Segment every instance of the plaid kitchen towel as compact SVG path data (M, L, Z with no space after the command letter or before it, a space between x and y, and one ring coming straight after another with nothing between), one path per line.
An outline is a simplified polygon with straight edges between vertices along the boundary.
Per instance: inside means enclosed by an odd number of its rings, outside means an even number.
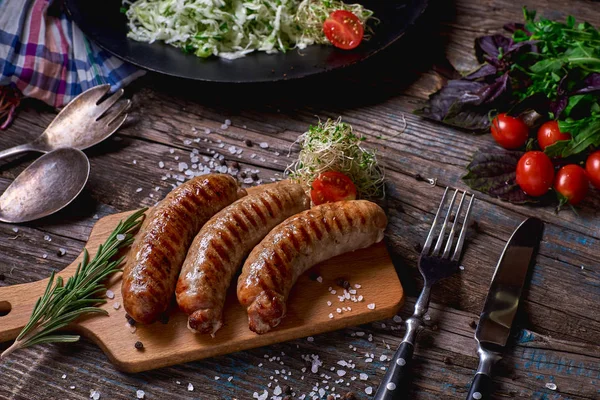
M113 91L126 85L144 73L111 55L88 40L77 26L62 13L57 16L49 15L48 10L54 0L0 0L0 86L13 84L25 97L37 98L54 107L64 106L77 95L91 87L109 82Z

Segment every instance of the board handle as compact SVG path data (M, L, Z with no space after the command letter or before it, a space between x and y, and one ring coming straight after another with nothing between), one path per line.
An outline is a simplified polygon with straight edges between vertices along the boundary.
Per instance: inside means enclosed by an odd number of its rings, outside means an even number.
M10 286L4 287L0 287L0 342L11 340L16 338L22 329L28 322L37 299L42 296L48 283L48 278L40 281Z

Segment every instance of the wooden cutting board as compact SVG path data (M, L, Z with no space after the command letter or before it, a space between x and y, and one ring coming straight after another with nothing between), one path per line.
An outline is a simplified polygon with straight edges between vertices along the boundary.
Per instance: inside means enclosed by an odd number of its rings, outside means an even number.
M97 343L118 369L127 372L138 372L262 346L331 331L392 317L404 303L404 293L385 245L380 243L371 247L331 259L318 265L299 278L289 298L287 315L279 326L267 334L257 335L248 329L245 309L237 301L234 283L230 289L225 309L225 324L214 337L194 334L187 329L187 316L173 307L167 324L159 322L145 326L138 323L133 333L127 322L121 296L121 272L110 278L108 286L116 296L101 307L108 311L109 316L90 316L77 321L71 328ZM36 282L0 288L0 316L0 338L0 342L14 339L27 322L35 302L44 292L48 279ZM128 212L105 217L99 220L93 229L86 246L93 258L99 244L103 243L119 222L132 213ZM348 281L357 292L355 296L363 295L363 302L354 302L347 300L341 303L338 296L343 295L343 289L336 284L340 279ZM78 259L59 273L65 280L72 275L81 259L81 254ZM134 344L140 340L144 346L142 351L135 349ZM336 308L349 307L352 309L338 313ZM337 294L329 292L330 286Z

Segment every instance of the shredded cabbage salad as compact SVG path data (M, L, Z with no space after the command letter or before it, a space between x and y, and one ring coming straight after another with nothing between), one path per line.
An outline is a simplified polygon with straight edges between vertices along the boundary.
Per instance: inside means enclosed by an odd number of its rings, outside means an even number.
M134 2L123 0L123 10L129 21L129 30L128 37L138 41L149 42L160 40L203 58L213 55L228 59L236 59L254 51L263 51L268 53L285 52L294 48L303 49L312 44L329 44L322 30L322 24L333 10L347 10L355 14L364 26L373 13L359 4L346 4L338 0L138 0Z

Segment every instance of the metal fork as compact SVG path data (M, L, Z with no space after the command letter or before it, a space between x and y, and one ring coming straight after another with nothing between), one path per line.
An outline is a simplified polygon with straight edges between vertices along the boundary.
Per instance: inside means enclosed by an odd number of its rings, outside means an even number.
M23 144L0 152L0 159L22 153L31 151L45 153L64 147L71 147L83 150L92 146L104 140L114 133L125 121L127 117L126 112L130 105L130 100L121 101L117 104L124 92L122 88L101 102L109 90L111 85L106 84L93 87L80 94L64 107L41 135L30 143Z
M380 385L374 399L379 400L394 400L406 398L407 394L406 386L408 374L412 361L416 336L423 324L423 320L428 310L431 290L432 286L441 280L450 276L458 270L468 226L468 222L475 196L471 195L456 245L454 248L454 240L458 227L458 223L464 203L469 194L463 191L449 234L446 238L446 233L459 190L454 191L438 235L436 231L450 190L446 188L419 259L418 266L424 281L424 286L416 303L413 315L405 321L406 331L402 341L390 364L389 368Z

